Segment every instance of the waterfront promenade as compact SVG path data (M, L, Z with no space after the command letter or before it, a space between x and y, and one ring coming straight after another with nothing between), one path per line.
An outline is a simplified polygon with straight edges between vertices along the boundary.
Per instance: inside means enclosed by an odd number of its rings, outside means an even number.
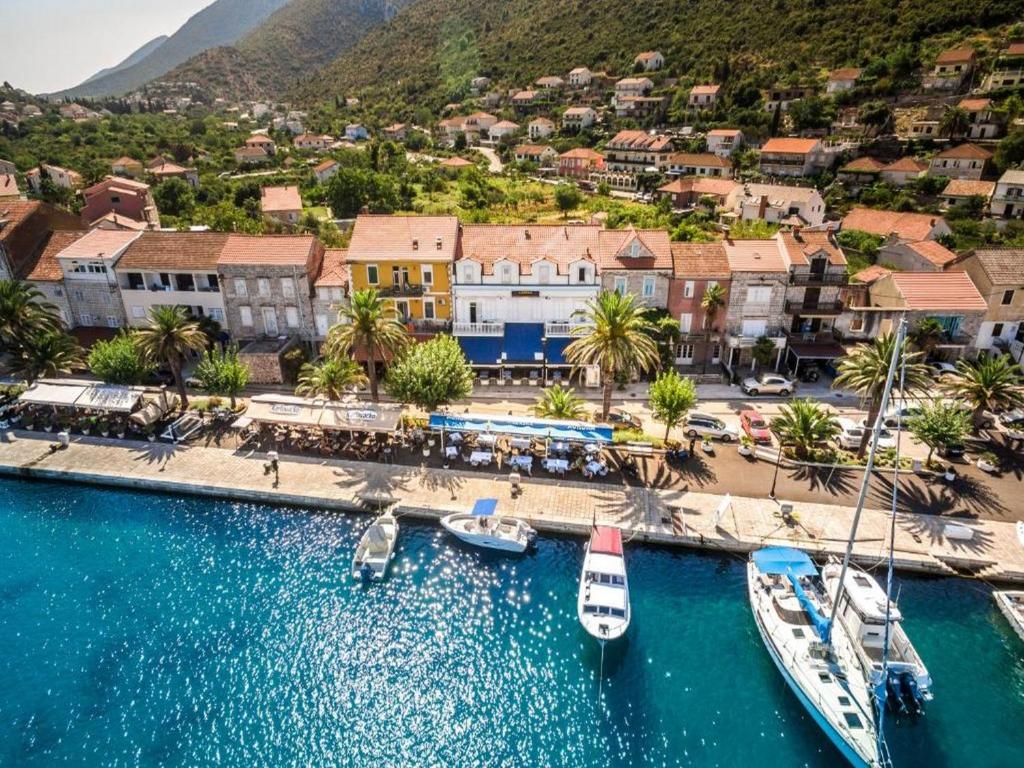
M584 535L593 522L616 525L627 531L627 539L741 553L769 544L789 544L820 554L840 554L844 548L853 513L850 507L803 502L792 504L792 514L784 519L779 504L771 500L736 497L725 503L720 495L680 490L660 490L542 478L523 478L521 493L513 499L507 473L484 474L386 464L285 457L280 460L278 477L265 473L266 454L210 447L194 447L75 436L68 449L51 452L54 435L13 431L0 436L0 474L83 482L159 491L220 496L244 501L301 505L328 510L372 512L379 505L393 505L400 513L433 518L470 509L477 498L498 497L500 512L525 518L541 531ZM896 561L902 569L945 575L973 574L991 581L1024 583L1024 553L1013 523L902 513L897 520ZM871 566L886 558L890 521L886 510L865 509L854 552L858 562ZM973 532L970 541L945 535L950 522Z

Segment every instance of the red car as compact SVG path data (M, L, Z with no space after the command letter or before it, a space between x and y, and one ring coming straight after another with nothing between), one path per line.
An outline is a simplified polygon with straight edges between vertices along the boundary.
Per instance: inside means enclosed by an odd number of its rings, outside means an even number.
M771 433L768 427L768 422L760 413L752 409L740 412L740 422L742 430L756 443L760 443L771 444Z

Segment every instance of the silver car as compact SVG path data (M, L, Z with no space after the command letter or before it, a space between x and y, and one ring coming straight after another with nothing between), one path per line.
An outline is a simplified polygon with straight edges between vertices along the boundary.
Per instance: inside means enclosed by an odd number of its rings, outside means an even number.
M751 377L744 380L741 385L742 391L748 395L769 394L775 394L786 396L793 392L795 388L793 381L777 374L766 373L756 377Z
M703 437L718 438L725 442L729 442L739 439L739 430L728 426L725 422L718 418L707 414L692 413L687 416L684 426L684 433L690 438Z

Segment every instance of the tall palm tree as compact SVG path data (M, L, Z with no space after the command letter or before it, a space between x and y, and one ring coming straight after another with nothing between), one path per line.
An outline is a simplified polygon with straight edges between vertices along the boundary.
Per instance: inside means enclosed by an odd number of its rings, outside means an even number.
M324 398L330 400L340 400L348 389L365 385L368 379L361 366L353 360L345 358L327 358L315 364L305 363L299 371L298 384L295 391L297 395Z
M724 307L726 294L724 287L717 283L706 288L701 300L701 307L704 313L705 351L704 368L706 372L710 349L711 333L719 311Z
M137 332L139 348L147 359L158 364L166 364L172 373L184 410L189 405L182 371L186 357L191 352L201 352L206 348L207 338L195 321L191 319L183 307L165 307L152 307L149 317L149 324Z
M985 410L997 410L1016 407L1024 405L1024 381L1019 368L1007 354L996 357L984 357L973 363L963 360L957 361L957 372L954 376L948 377L944 385L953 395L969 404L972 409L972 421L976 429L980 428L986 420L984 414Z
M585 309L576 313L584 322L578 332L582 335L567 346L564 353L566 359L576 367L595 365L599 367L602 375L603 394L601 418L606 421L611 405L611 398L616 376L621 373L644 372L656 367L659 360L657 347L652 337L653 328L647 317L647 311L636 303L636 296L604 291L595 300L588 302Z
M42 293L30 284L15 280L0 280L0 339L12 352L17 353L26 337L40 331L57 331L61 326L59 316L55 307L46 301Z
M936 318L923 318L909 332L908 337L912 345L927 359L931 353L946 336L946 329Z
M11 373L24 377L30 385L39 378L67 374L85 365L85 354L74 338L61 330L44 330L23 337L19 355L15 357L11 365Z
M970 129L970 116L963 108L955 106L950 106L945 111L940 119L938 129L939 135L951 139L963 136Z
M547 418L573 420L582 418L585 413L584 401L576 395L573 388L564 388L558 384L543 390L534 407L534 412L538 417Z
M399 320L393 306L389 306L375 289L354 291L348 306L344 306L339 313L339 322L329 330L325 347L328 357L342 359L357 349L365 349L367 354L367 371L371 397L376 403L379 399L376 365L379 353L381 360L397 354L411 342L406 328Z
M780 414L771 421L770 428L778 439L781 447L789 446L793 447L796 457L800 459L806 458L813 448L823 445L838 433L839 427L826 410L817 402L808 398L795 400L788 405L780 407Z
M869 400L867 423L873 425L879 413L890 363L896 348L896 334L890 333L857 347L838 363L838 374L833 383L833 387L845 387L857 392L860 396ZM905 386L907 391L925 390L932 384L926 367L921 361L921 352L908 352L905 341L901 351L905 365ZM865 430L858 451L858 457L864 457L872 430Z

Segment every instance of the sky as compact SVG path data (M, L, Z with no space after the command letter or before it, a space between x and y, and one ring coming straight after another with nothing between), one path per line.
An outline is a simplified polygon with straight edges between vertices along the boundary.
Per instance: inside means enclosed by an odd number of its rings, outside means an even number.
M35 93L51 92L76 85L102 69L117 64L148 41L162 34L171 34L198 10L210 4L214 0L0 0L0 28L3 38L0 48L0 82L7 81L16 87Z

